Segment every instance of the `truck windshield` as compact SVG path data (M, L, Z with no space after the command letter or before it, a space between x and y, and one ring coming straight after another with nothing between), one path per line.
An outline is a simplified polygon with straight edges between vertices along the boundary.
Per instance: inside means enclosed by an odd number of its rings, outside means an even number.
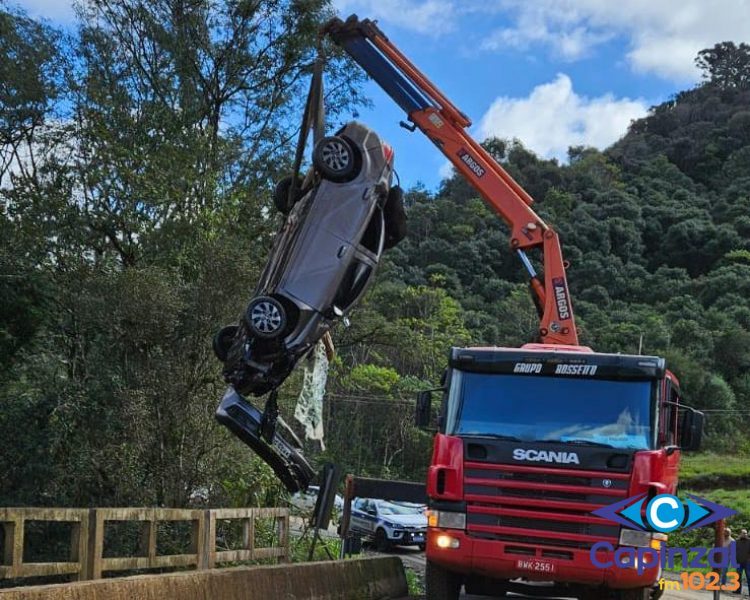
M652 400L652 381L619 381L503 374L499 375L454 371L449 399L446 431L453 434L496 437L525 441L549 441L594 444L617 448L647 449L651 447Z

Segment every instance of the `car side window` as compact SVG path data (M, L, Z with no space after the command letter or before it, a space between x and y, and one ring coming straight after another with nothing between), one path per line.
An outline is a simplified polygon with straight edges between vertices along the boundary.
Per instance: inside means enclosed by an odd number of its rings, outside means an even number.
M343 277L338 291L334 300L333 304L342 310L345 310L353 304L363 292L372 273L373 268L365 263L354 260Z

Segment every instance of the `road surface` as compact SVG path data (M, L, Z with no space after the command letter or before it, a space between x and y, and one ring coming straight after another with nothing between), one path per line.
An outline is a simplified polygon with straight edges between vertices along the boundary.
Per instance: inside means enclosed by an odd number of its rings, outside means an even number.
M425 557L424 552L420 552L416 547L396 547L388 555L398 555L406 567L411 569L423 577L425 568ZM713 592L683 591L679 591L669 590L664 593L661 600L713 600ZM517 600L545 600L537 596L524 596L511 594L507 597ZM724 591L721 595L721 600L729 600L735 598L748 598L748 595L741 596ZM471 596L464 594L461 596L467 600L488 600L487 596ZM379 554L370 548L366 548L366 553ZM546 600L555 600L552 596Z

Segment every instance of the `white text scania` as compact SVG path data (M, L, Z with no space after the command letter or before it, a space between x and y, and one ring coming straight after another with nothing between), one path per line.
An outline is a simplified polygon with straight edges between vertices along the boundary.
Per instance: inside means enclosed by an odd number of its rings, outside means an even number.
M575 452L552 451L516 448L513 452L513 456L514 460L525 461L542 462L568 464L580 464L578 456Z

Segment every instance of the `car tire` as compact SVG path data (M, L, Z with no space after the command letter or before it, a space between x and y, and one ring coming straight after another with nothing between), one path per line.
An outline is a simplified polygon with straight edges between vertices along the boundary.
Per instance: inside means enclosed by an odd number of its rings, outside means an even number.
M450 571L428 560L426 564L425 585L426 583L426 598L433 600L458 600L462 584L462 579L460 575Z
M423 552L426 550L426 543L419 543L418 546L419 550Z
M260 296L253 299L246 309L245 318L246 323L251 333L258 338L267 339L273 339L278 337L282 334L286 327L287 319L285 309L279 301L269 296Z
M398 186L394 186L389 190L384 208L385 233L384 248L386 250L394 247L407 236L407 219L403 204L403 190Z
M213 350L217 358L222 362L227 362L228 354L239 327L236 325L230 325L222 328L216 333L213 339Z
M391 542L390 542L384 529L379 527L376 531L374 540L376 549L381 552L386 552L390 550L392 546Z
M294 180L294 176L290 175L281 179L276 185L273 198L276 209L281 213L285 215L289 213L298 200L303 196L300 191L303 181L301 177L297 176L297 194L290 200L289 196L290 188Z
M312 155L313 165L323 178L335 182L345 182L354 179L357 175L360 169L354 147L347 139L339 136L329 136L323 138L316 144Z

